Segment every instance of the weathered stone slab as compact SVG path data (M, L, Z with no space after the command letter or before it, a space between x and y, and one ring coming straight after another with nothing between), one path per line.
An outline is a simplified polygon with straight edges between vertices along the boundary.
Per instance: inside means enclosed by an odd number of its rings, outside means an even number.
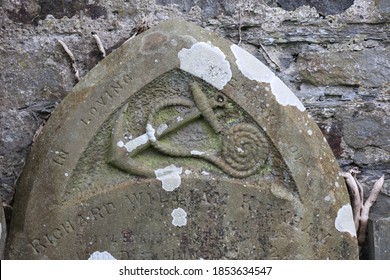
M125 43L87 74L54 112L34 146L17 188L11 234L7 252L10 259L310 259L353 259L359 257L348 194L334 157L325 139L300 102L281 80L264 65L243 49L199 27L180 21L167 21Z
M371 219L369 221L368 228L368 232L369 241L368 239L369 249L369 258L379 260L390 260L390 216L389 218Z

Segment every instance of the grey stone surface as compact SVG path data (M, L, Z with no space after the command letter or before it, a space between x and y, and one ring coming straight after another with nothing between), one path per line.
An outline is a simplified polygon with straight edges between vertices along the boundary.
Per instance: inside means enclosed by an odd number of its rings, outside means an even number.
M348 194L335 159L323 135L300 101L272 71L244 49L204 29L183 21L172 20L163 23L126 42L89 72L55 110L35 143L18 184L7 254L9 259L88 259L108 256L119 259L358 259L357 241Z
M354 0L277 0L277 3L283 8L289 10L293 10L299 7L305 5L310 6L316 8L318 12L322 13L324 15L330 15L339 14L343 12L351 6L354 2Z
M369 247L369 253L370 259L381 260L390 260L390 218L373 219L370 219L368 228L369 234L369 239L368 243Z
M203 12L205 17L209 18L214 17L220 14L226 14L230 15L234 14L238 1L229 0L219 1L213 1L201 0L197 1L185 0L156 0L156 5L162 5L166 6L171 5L176 5L181 11L185 12L189 12L195 7L200 8Z
M389 139L390 133L390 123L389 125L390 118L388 117L381 118L381 117L371 114L365 114L365 115L353 118L354 117L349 117L344 120L345 131L344 138L347 144L351 146L356 149L361 149L365 147L377 147L389 152L390 150L390 143Z
M386 14L390 14L390 2L386 0L375 0L375 3L378 7L380 12Z
M385 47L384 49L374 49L358 50L354 52L347 52L343 51L335 53L327 52L318 52L306 53L299 55L297 63L301 76L306 80L316 85L341 85L372 87L381 87L388 83L388 78L390 74L390 66L387 64L390 59L390 51ZM375 61L371 61L373 57L375 57Z

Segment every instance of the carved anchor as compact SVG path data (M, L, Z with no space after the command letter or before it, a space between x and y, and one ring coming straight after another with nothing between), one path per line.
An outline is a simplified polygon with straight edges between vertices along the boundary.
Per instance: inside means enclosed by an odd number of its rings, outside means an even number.
M187 98L179 97L159 102L150 112L146 128L146 133L125 143L121 140L125 131L124 122L127 105L122 108L113 133L109 163L123 170L132 174L149 177L155 177L154 170L136 160L138 154L151 146L162 153L174 157L193 157L206 160L217 166L225 172L234 177L243 178L251 175L257 172L259 168L265 163L268 152L268 145L267 141L257 128L250 124L244 123L238 124L232 127L224 134L223 129L219 123L213 109L226 106L225 98L221 95L218 95L214 98L208 99L196 82L192 82L190 88L192 93L193 101ZM207 152L191 151L184 151L171 147L162 146L158 140L171 132L180 128L202 116L208 122L215 132L223 135L222 155L223 159ZM155 130L152 125L153 117L158 111L171 106L182 106L190 108L181 115L162 124Z

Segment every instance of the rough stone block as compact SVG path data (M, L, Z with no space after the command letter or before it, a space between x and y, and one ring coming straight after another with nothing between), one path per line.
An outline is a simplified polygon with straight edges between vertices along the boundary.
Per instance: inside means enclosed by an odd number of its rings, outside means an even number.
M390 1L386 0L375 0L375 3L381 13L388 14L390 14Z
M277 3L283 8L287 10L293 10L301 6L305 5L315 7L317 11L325 15L339 14L343 12L351 6L354 2L354 0L292 0L277 0Z
M388 78L390 74L390 67L388 64L390 57L389 50L379 48L377 49L366 49L361 51L351 52L347 51L333 52L310 52L299 55L297 63L298 63L299 72L303 79L310 82L315 85L349 85L354 86L377 87L383 86L388 82ZM371 58L376 57L374 64ZM383 67L378 67L379 64Z
M339 168L326 140L299 100L285 84L263 64L245 50L195 25L180 21L167 21L126 42L92 69L55 110L34 145L17 188L7 256L12 259L291 259L354 259L358 257L356 234L352 219L352 211L343 178L339 176Z
M386 218L372 219L369 220L368 233L369 241L368 239L369 249L369 258L379 260L390 260L390 217Z

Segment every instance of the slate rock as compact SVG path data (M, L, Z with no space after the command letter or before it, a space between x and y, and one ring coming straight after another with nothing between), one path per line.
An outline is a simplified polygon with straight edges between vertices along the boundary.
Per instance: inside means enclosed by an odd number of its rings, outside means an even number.
M339 14L343 12L351 6L354 2L354 0L277 0L277 3L283 8L287 10L294 10L299 7L304 5L316 8L318 12L324 15L330 15Z
M375 0L375 4L379 10L380 12L381 13L389 15L390 13L390 2L387 0Z
M388 64L390 57L389 51L385 48L383 49L379 48L377 49L365 49L361 51L352 52L348 51L332 52L328 51L320 52L308 52L299 55L297 63L299 73L303 80L307 81L315 85L346 85L353 86L376 87L382 87L388 82L388 78L390 74L390 67ZM375 62L372 61L372 57L375 57Z
M346 143L355 149L360 149L365 148L370 146L380 148L388 152L390 151L390 144L389 140L390 134L390 121L389 117L381 117L374 115L370 114L366 114L355 118L353 117L346 117L343 119L344 135L344 139Z
M369 250L369 258L376 260L390 260L390 218L382 218L378 219L369 219L368 230L369 242L368 240L369 247L368 252Z

